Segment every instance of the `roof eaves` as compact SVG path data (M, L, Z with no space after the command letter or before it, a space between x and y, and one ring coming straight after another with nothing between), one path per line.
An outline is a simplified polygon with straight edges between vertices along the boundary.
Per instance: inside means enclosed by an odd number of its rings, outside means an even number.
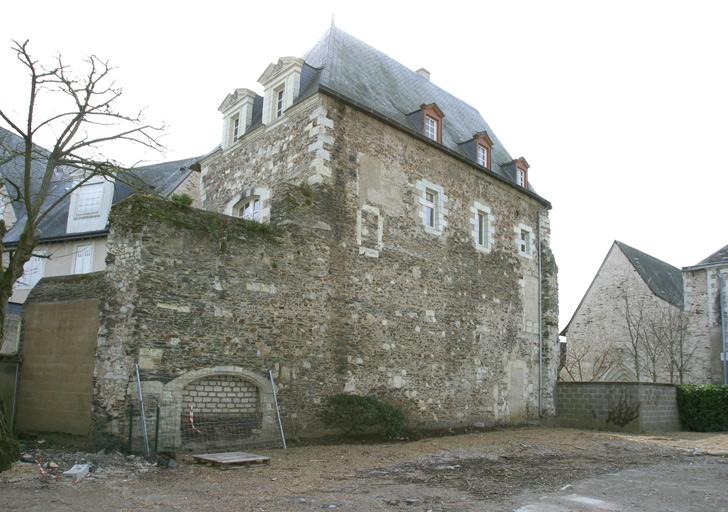
M467 164L481 172L485 172L488 175L530 197L536 200L549 210L553 207L548 200L529 190L523 188L492 171L479 165L450 148L434 141L389 117L374 110L324 85L319 85L319 91L336 98L354 108L370 115L432 146Z

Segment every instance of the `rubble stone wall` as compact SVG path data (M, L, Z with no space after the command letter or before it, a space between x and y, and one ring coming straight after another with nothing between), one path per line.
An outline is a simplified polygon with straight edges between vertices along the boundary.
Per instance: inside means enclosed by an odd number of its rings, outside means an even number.
M317 95L287 112L288 120L254 130L229 150L203 163L203 206L224 213L241 191L264 187L270 191L270 224L258 224L137 196L112 208L107 281L111 289L103 301L96 374L95 409L97 424L121 436L133 362L139 359L145 393L163 393L167 383L199 370L232 364L264 380L271 369L276 380L285 430L291 436L315 433L320 426L317 414L327 397L339 392L373 393L403 406L414 426L435 427L522 423L539 417L539 310L544 312L543 411L552 414L557 357L556 266L549 249L549 222L545 206L532 197L433 146L331 98ZM436 235L424 229L417 185L425 179L442 187L441 230ZM488 252L475 248L471 207L477 202L492 209L493 239ZM533 234L527 254L518 254L519 225L529 226ZM538 282L538 245L543 248L543 280ZM545 295L539 304L539 283Z

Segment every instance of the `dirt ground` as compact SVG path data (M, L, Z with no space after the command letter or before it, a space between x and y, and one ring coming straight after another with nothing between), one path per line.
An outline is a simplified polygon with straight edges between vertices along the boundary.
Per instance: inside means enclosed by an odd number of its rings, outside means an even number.
M372 445L310 446L257 452L272 457L271 465L226 470L195 464L182 457L174 469L162 468L118 454L82 454L40 449L42 463L56 458L59 471L83 459L96 465L89 477L76 483L42 477L36 464L19 463L0 476L0 510L22 511L121 510L182 511L309 511L326 509L348 511L498 511L503 510L534 511L631 510L728 510L728 434L675 433L654 435L633 435L554 428L533 427L436 438L413 442Z

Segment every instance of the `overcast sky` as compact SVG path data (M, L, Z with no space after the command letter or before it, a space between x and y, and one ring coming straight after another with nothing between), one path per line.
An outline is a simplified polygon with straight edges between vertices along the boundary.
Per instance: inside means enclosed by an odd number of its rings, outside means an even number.
M219 142L222 125L217 106L237 86L262 92L256 81L269 63L284 55L302 56L326 31L334 13L336 25L413 69L429 68L433 82L478 108L513 157L525 156L531 165L530 180L538 192L552 202L552 244L559 267L561 327L566 324L615 238L679 267L694 264L727 243L728 175L724 161L728 136L728 3L716 1L573 1L532 1L415 3L370 1L353 3L328 1L264 2L159 2L37 1L4 4L0 59L0 106L23 108L24 78L9 49L10 39L31 39L31 50L41 59L60 51L71 64L91 52L117 65L116 79L125 89L125 106L148 106L147 117L168 124L166 160L205 154ZM117 155L131 163L141 156L136 153Z

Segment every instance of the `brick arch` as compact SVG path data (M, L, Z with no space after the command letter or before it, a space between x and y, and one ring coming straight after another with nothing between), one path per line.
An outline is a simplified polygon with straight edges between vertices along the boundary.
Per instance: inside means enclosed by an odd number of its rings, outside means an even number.
M160 418L160 423L172 426L168 434L174 434L174 446L179 447L182 443L180 432L181 423L180 419L184 409L184 398L185 388L190 384L210 377L229 376L235 376L255 386L258 391L258 407L262 416L261 431L261 438L271 438L277 435L275 419L275 407L272 386L268 376L235 366L217 366L190 371L181 375L164 385L162 391L163 400L171 405L164 410L164 418Z

